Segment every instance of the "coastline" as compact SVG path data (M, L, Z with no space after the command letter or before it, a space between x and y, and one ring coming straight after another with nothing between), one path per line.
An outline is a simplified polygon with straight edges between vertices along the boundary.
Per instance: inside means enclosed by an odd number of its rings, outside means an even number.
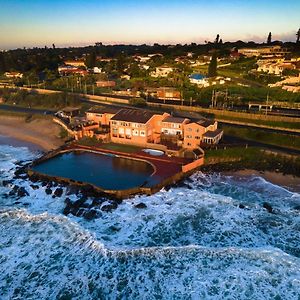
M242 179L244 178L248 178L251 176L256 176L261 177L267 181L273 184L283 187L292 192L300 193L300 177L295 176L272 171L259 171L251 169L243 169L245 170L229 171L225 171L220 173L223 175L231 176Z
M30 148L30 144L35 146L39 150L49 151L57 148L64 144L64 140L59 137L60 131L61 130L59 126L48 119L39 118L31 120L30 122L25 122L25 117L19 116L7 116L1 115L0 122L0 135L5 136L1 139L8 143L14 146L18 144L14 139L19 141Z

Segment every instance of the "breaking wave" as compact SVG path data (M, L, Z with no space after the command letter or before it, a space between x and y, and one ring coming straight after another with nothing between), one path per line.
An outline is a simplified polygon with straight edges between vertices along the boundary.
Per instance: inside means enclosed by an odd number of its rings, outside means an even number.
M279 299L300 299L300 195L270 183L259 177L252 176L242 179L214 174L208 176L198 173L189 178L182 186L161 191L153 196L138 196L125 202L110 213L104 212L96 219L88 221L83 218L63 215L65 189L61 198L53 198L45 193L45 186L34 190L26 179L17 179L16 183L26 189L29 195L19 199L7 195L12 186L1 186L2 180L11 180L17 165L31 160L38 155L24 148L0 146L0 299ZM134 205L144 202L148 208L138 210ZM265 202L272 206L273 213L268 212L264 207Z

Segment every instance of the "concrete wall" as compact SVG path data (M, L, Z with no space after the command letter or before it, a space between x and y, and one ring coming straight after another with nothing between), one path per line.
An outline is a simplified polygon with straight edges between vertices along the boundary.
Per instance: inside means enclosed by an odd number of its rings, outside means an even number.
M204 157L202 157L194 161L193 162L186 165L182 166L182 172L185 173L189 172L197 168L201 167L204 163Z

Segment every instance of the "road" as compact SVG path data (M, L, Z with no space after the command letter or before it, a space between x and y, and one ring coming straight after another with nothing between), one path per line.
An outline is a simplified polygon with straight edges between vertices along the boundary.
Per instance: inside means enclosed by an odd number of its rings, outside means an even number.
M0 110L17 112L21 113L36 114L50 115L55 113L55 111L54 111L43 109L28 108L11 105L0 104Z

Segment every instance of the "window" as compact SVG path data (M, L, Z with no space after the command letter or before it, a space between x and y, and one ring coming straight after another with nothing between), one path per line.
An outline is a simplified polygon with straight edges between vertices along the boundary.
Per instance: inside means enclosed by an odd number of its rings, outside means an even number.
M140 131L140 136L145 136L145 131Z
M195 139L200 140L202 138L200 136L196 136Z
M191 139L192 137L192 135L187 135L186 138Z
M192 130L192 128L187 128L187 131L191 132Z
M139 131L135 129L134 131L133 129L133 136L138 136L139 135Z
M191 146L191 143L187 143L188 146Z

